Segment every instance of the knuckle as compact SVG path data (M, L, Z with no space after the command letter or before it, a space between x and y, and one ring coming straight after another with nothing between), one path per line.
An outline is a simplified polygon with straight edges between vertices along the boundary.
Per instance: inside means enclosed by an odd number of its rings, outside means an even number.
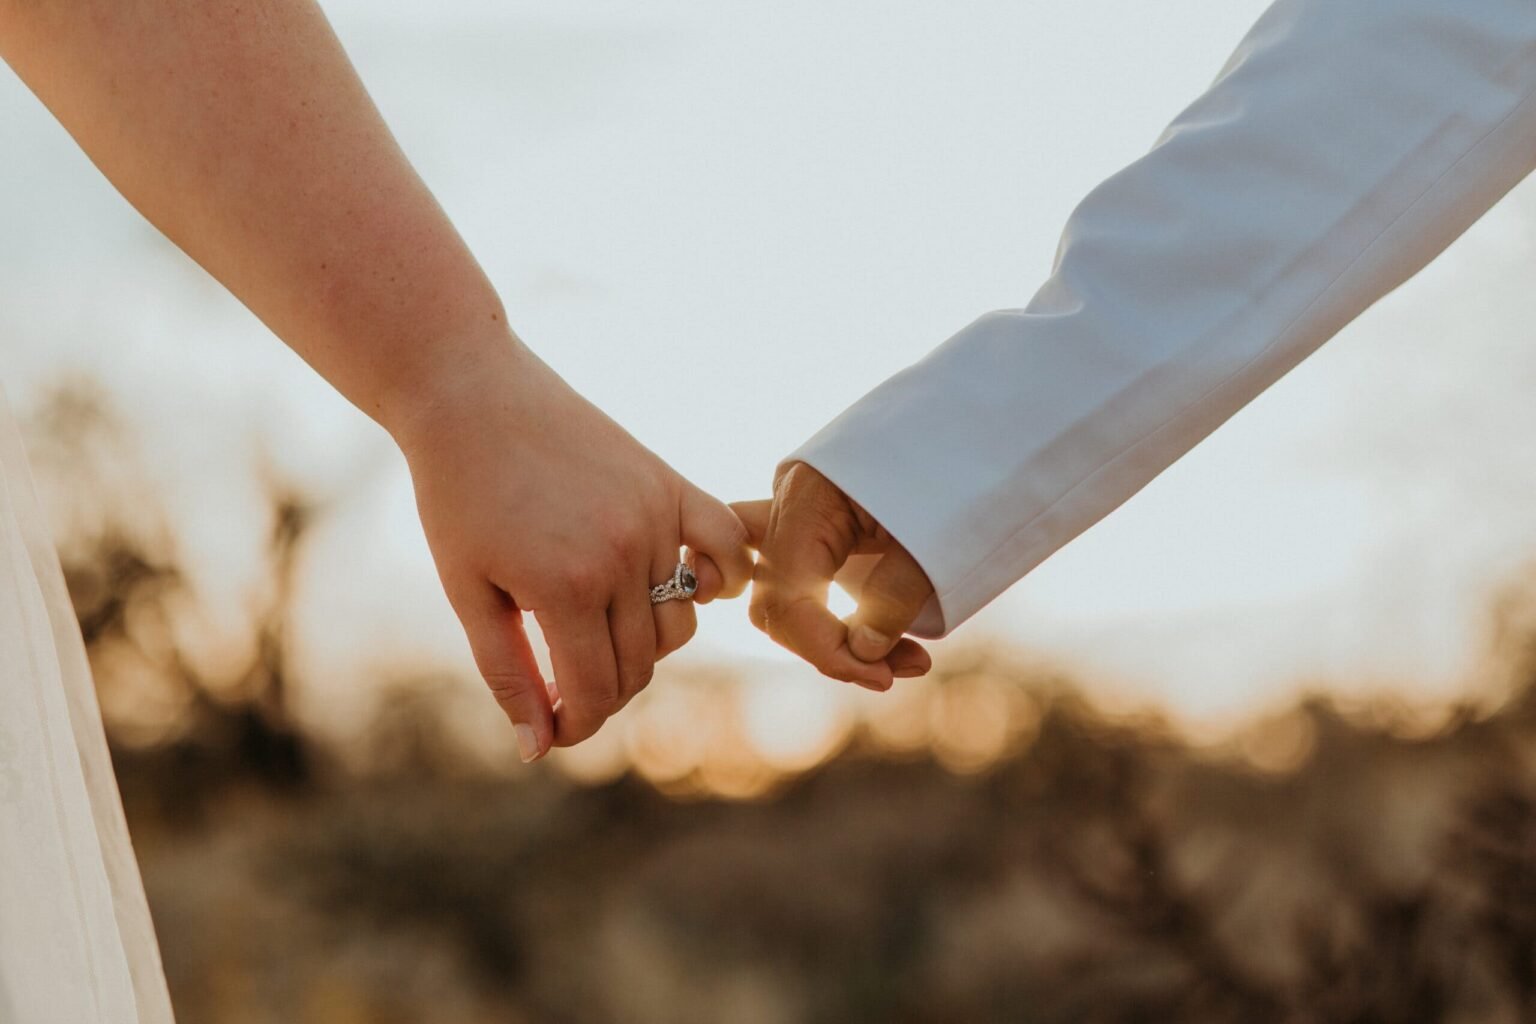
M568 599L582 599L596 596L603 590L606 574L600 566L593 562L576 562L564 568L558 576L561 595Z
M627 564L634 561L647 553L648 544L645 533L633 524L626 523L611 527L606 535L606 545L611 557L622 563Z
M623 697L617 691L589 697L573 703L568 697L562 707L558 738L560 745L567 746L583 741L596 733L608 718L623 706Z
M587 703L586 708L589 716L599 723L616 713L623 705L623 694L617 689L596 695Z
M638 667L626 674L623 684L623 691L625 695L630 696L637 694L647 687L654 678L655 670L654 662Z
M777 497L796 491L810 483L814 477L820 477L809 465L804 462L796 461L785 467L775 480L774 492Z
M849 669L841 665L833 658L824 652L807 652L805 658L820 674L838 681L847 682L855 681L855 676Z
M646 637L647 644L643 649L637 636L635 645L618 664L617 680L618 694L631 695L648 683L654 672L654 658L650 655L648 644L653 638L649 633Z
M794 509L803 513L819 513L823 515L829 512L841 509L847 505L841 491L825 477L805 463L796 463L790 467L780 479L775 491L775 498L783 510Z
M600 682L593 680L593 684L565 697L566 705L574 717L584 720L601 721L611 715L623 705L623 699L619 676L616 672Z
M554 745L562 747L570 747L589 739L598 732L603 723L602 719L589 720L572 716L566 716L562 721L556 736Z
M509 708L523 703L533 692L531 680L525 675L513 673L485 673L485 680L489 691L499 705Z
M868 684L869 679L866 673L838 664L829 658L823 660L821 664L815 666L823 675L841 682L862 685Z

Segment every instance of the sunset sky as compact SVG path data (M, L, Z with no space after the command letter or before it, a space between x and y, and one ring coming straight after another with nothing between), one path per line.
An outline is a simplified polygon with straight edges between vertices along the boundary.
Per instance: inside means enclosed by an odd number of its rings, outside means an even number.
M325 6L402 143L500 287L517 332L567 379L700 485L728 499L765 494L775 461L866 390L987 310L1023 305L1048 271L1063 220L1091 186L1138 155L1211 78L1264 4L1254 0L830 3L335 0ZM1488 595L1536 553L1536 186L1519 189L1433 267L1371 312L1120 511L1055 557L946 644L1001 637L1079 666L1115 699L1159 702L1206 721L1268 703L1315 679L1429 695L1454 692L1480 644ZM257 452L336 503L306 572L304 651L318 678L339 689L384 661L469 661L420 537L404 466L385 439L122 202L18 81L0 72L0 375L21 412L61 372L84 369L104 382L140 434L152 483L165 495L212 604L232 630L248 597L261 534ZM743 604L706 608L698 641L681 658L773 668L791 712L834 698L747 625Z

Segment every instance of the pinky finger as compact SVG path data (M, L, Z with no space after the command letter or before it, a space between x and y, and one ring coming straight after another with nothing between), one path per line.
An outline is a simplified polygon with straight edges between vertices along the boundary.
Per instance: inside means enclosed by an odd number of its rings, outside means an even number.
M751 581L754 570L748 530L732 510L722 502L690 485L683 495L680 511L681 540L692 550L700 568L710 576L711 588L705 589L705 576L699 576L703 603L718 597L733 598L743 593Z
M686 554L686 560L693 570L697 581L697 589L693 599L695 604L707 604L719 597L724 586L724 577L715 561L707 555L690 549Z

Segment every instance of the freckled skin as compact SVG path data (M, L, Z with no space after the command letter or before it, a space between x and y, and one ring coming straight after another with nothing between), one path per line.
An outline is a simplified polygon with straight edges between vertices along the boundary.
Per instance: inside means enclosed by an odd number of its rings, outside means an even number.
M651 610L648 587L671 574L685 543L697 551L701 599L740 594L752 573L744 527L725 506L691 485L560 380L510 331L497 293L389 132L321 12L311 0L271 0L235 5L199 0L0 0L0 55L44 102L110 180L139 211L226 287L352 402L392 433L410 466L427 535L447 594L462 620L478 665L511 721L525 760L587 737L649 681L655 660L689 640L694 629L693 606L677 601ZM561 704L557 714L523 631L522 611L536 608L551 650Z

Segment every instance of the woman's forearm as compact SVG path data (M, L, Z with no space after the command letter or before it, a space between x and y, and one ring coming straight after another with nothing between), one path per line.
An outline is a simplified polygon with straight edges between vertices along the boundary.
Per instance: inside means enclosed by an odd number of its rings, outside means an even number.
M429 546L482 675L512 723L523 760L585 739L648 684L657 659L688 642L696 622L689 602L650 603L651 586L675 573L682 545L695 551L700 600L742 593L753 571L744 528L726 506L695 488L523 350L509 329L493 289L392 138L317 6L310 0L0 0L0 55L14 67L130 201L237 296L351 400L395 434L410 469ZM537 615L557 678L545 680L522 624L526 612Z
M82 0L0 0L0 54L43 101L126 198L360 408L388 427L407 416L419 393L447 369L499 357L513 345L498 298L452 225L409 164L375 108L320 9L310 0Z

